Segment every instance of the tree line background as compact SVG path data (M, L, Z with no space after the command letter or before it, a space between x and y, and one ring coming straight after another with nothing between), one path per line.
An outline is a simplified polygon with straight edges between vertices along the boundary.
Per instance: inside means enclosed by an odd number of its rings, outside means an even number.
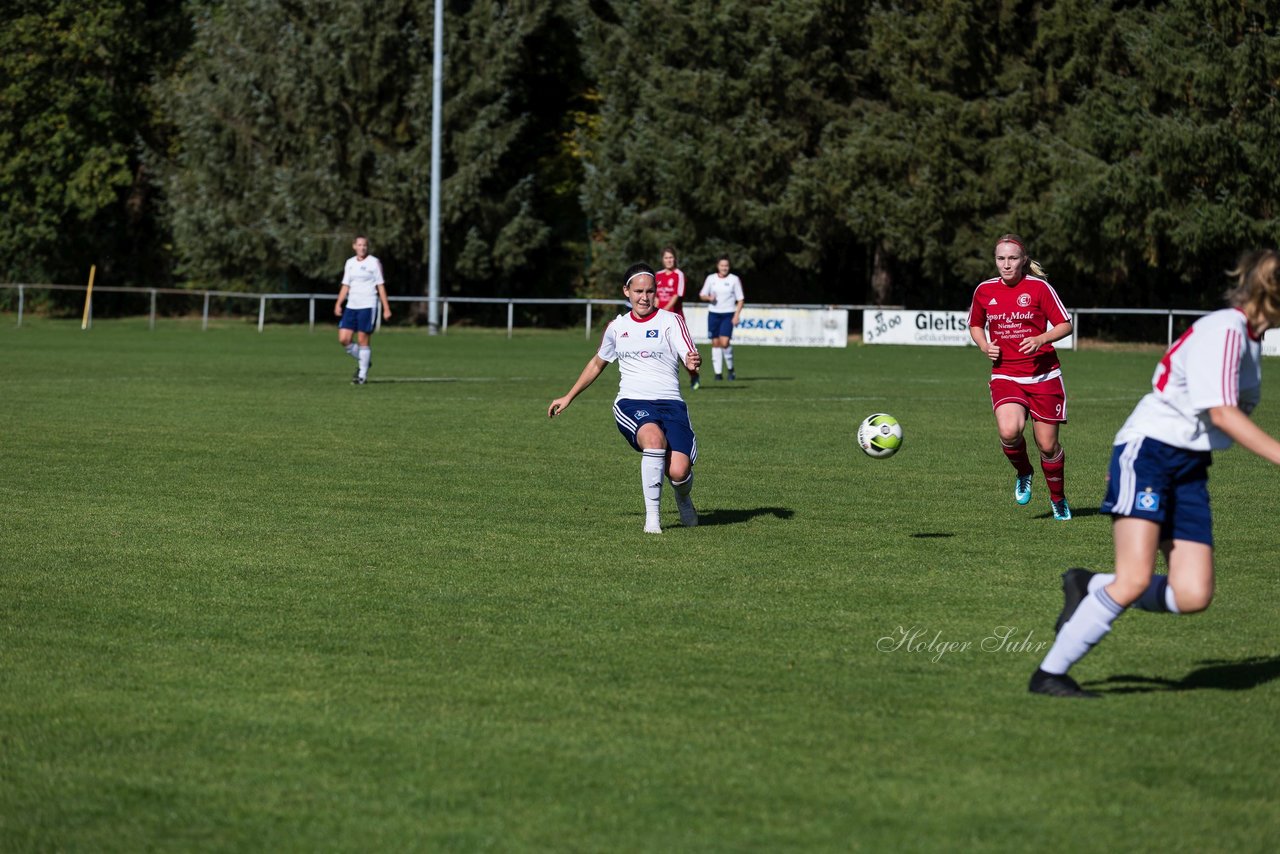
M449 0L445 5L441 283L448 295L525 297L617 294L621 270L673 243L695 283L727 252L753 301L964 306L974 283L991 274L994 237L1018 231L1070 305L1212 307L1221 298L1225 271L1243 248L1277 244L1276 188L1280 186L1280 48L1276 3L1233 0L1011 2L952 0L878 2L723 0ZM94 263L101 283L278 291L335 290L354 233L368 233L397 295L426 292L433 0L8 0L0 16L0 275L10 282L81 282Z

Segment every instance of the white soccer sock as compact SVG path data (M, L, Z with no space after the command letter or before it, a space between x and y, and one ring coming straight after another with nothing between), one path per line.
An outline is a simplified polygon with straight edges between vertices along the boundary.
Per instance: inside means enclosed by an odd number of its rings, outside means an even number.
M714 371L717 375L721 374L723 369L724 355L724 348L714 347L712 349L712 359Z
M358 359L359 348L357 344L353 342L346 344L344 350L352 357Z
M641 471L646 513L650 517L656 517L659 512L666 452L664 449L647 449L643 451Z
M733 370L734 366L733 357L733 349L731 344L730 346L723 348L724 359L726 367L730 370Z
M693 483L693 472L691 470L688 476L683 480L678 482L670 480L672 488L676 494L682 497L689 495L692 489Z
M363 379L367 377L368 372L371 359L371 348L367 347L360 347L358 350L359 372L359 376Z
M1053 645L1041 664L1040 669L1048 673L1059 675L1065 674L1069 668L1085 656L1092 647L1102 640L1111 629L1112 624L1125 610L1112 600L1105 589L1100 589L1084 598L1072 617L1059 631Z

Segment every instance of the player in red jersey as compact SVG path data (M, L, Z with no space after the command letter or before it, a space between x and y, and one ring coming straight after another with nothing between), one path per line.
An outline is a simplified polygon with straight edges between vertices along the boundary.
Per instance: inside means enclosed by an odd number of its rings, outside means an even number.
M675 250L671 245L662 249L662 269L656 273L658 307L683 316L683 300L685 293L686 281L684 273L678 268ZM700 377L698 371L690 370L691 389L696 390L700 388Z
M1059 360L1052 344L1073 331L1069 316L1037 261L1030 260L1022 238L1008 233L997 240L994 255L999 276L980 283L975 290L969 316L970 333L975 344L992 361L991 398L1003 451L1016 470L1015 499L1020 506L1030 502L1033 470L1023 433L1028 415L1033 419L1033 431L1054 514L1056 520L1069 520L1072 514L1064 493L1064 452L1059 441L1059 426L1067 421L1066 399Z

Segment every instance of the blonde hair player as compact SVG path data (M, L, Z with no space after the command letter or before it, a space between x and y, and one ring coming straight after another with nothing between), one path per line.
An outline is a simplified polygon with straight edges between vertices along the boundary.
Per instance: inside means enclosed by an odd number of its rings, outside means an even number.
M680 396L678 375L681 362L691 371L698 371L700 356L682 316L658 308L654 269L645 264L635 264L627 270L622 292L631 303L631 311L617 316L606 328L600 346L568 393L552 401L547 412L550 419L562 414L579 394L592 384L612 361L619 363L620 385L613 409L618 429L634 449L641 453L641 479L645 511L644 532L661 534L660 507L664 472L671 483L682 526L695 527L699 521L691 496L697 447L686 404Z
M1169 348L1155 368L1151 391L1140 400L1115 437L1106 493L1100 510L1113 516L1114 573L1093 573L1079 567L1063 573L1064 606L1057 621L1057 639L1029 681L1029 691L1059 697L1096 697L1067 675L1067 671L1108 634L1114 621L1128 608L1181 615L1206 610L1214 595L1214 576L1212 523L1207 485L1212 452L1228 448L1233 442L1280 466L1280 443L1249 418L1261 395L1261 341L1264 331L1280 324L1280 254L1270 249L1245 255L1232 274L1237 282L1228 295L1229 307L1200 318ZM1157 553L1164 553L1168 575L1154 575Z
M996 241L994 254L998 276L979 283L974 292L968 321L972 340L992 364L990 384L991 400L1003 452L1015 469L1014 498L1020 506L1031 502L1033 467L1028 456L1024 430L1028 415L1033 419L1033 434L1039 453L1054 518L1065 522L1072 516L1065 494L1065 455L1059 440L1060 425L1067 421L1066 397L1059 360L1053 344L1072 333L1070 318L1039 263L1030 259L1023 240L1015 234L1005 234Z

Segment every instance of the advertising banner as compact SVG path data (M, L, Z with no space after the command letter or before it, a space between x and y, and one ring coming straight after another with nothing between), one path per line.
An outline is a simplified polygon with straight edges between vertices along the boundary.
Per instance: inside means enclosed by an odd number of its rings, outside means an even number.
M969 333L967 311L941 311L870 309L863 311L863 342L870 344L897 344L939 346L974 346ZM1063 350L1075 349L1072 335L1053 344L1056 349Z
M848 311L842 310L780 308L755 308L745 305L732 335L732 344L804 347L848 347ZM709 343L705 306L690 306L686 303L684 310L687 325L696 342L702 344Z

